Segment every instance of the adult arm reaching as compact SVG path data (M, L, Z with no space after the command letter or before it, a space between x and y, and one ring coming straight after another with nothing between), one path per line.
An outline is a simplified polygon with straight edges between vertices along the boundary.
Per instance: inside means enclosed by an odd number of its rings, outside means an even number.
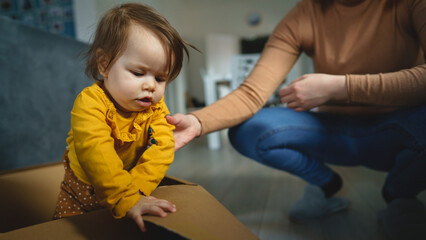
M333 11L324 11L316 1L305 1L301 2L287 14L275 29L267 43L258 62L248 77L239 88L211 105L192 113L191 117L176 115L168 119L178 118L173 122L180 122L174 133L177 150L195 137L236 125L248 119L258 112L285 78L302 51L312 57L316 74L308 74L294 80L291 84L280 91L281 100L296 111L304 111L319 106L319 111L352 115L376 114L389 112L401 107L423 104L426 100L425 89L426 91L424 52L419 52L419 48L426 49L426 32L424 14L424 1L408 1L395 6L400 22L396 25L392 22L378 18L360 18L356 29L350 30L355 26L350 22L341 22L342 28L327 27L340 21L337 15L333 15ZM385 34L375 34L382 29L399 32L405 43L387 38ZM361 4L350 10L362 16L368 8ZM392 13L385 11L382 19L392 18ZM380 2L370 2L379 5L377 8L384 9ZM368 16L377 16L376 12L372 10ZM387 44L378 46L377 41ZM188 126L193 123L197 123L195 127ZM379 28L371 28L371 26L382 26ZM346 3L336 2L337 5ZM365 29L360 32L358 28Z

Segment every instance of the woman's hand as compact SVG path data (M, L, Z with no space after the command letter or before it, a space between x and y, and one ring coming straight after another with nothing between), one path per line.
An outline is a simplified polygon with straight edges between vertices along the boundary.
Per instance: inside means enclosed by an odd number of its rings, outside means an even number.
M303 111L308 110L326 103L331 100L334 101L343 101L347 100L346 79L344 75L313 74L312 74L306 74L292 81L291 84L279 91L282 103L287 103L287 108L292 108L296 111Z
M142 215L148 214L150 215L154 215L162 217L166 217L167 215L166 211L171 212L176 212L176 206L170 202L166 200L156 198L152 196L142 196L136 205L135 205L127 212L126 217L133 219L139 227L141 231L145 232L146 230L143 220Z
M201 132L201 125L197 118L193 115L189 114L182 114L178 113L172 116L168 115L166 118L169 124L175 125L174 135L175 143L175 151L186 145L188 143L194 138L200 136Z

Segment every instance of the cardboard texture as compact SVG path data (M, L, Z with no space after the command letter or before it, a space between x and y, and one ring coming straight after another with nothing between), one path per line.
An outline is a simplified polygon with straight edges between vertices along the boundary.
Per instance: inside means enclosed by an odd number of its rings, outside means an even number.
M164 218L145 215L143 216L148 232L142 233L131 219L124 218L116 221L106 209L96 211L86 214L54 221L50 221L55 207L60 183L63 177L64 172L62 164L54 164L25 170L2 173L0 177L0 189L2 197L0 201L1 210L0 239L59 239L63 240L70 239L201 239L205 240L228 239L259 239L202 187L194 183L168 176L166 177L152 195L158 198L166 199L177 205L177 212L170 214Z

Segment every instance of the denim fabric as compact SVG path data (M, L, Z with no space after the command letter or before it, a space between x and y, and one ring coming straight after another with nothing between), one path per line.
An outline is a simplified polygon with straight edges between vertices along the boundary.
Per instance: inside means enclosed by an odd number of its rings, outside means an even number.
M332 179L333 172L325 163L343 166L364 166L372 169L389 172L384 188L394 197L403 198L409 198L413 197L426 188L426 105L399 110L382 116L353 117L328 113L306 112L298 112L285 108L264 108L251 118L243 123L230 129L229 136L232 145L240 153L261 163L293 174L302 178L311 184L322 186Z

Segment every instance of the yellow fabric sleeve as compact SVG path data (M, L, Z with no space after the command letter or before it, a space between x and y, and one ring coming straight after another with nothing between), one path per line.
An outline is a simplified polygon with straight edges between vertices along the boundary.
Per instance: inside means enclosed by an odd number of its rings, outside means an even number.
M153 131L152 135L156 142L156 144L151 145L142 155L135 167L130 172L133 178L133 183L138 186L141 192L145 195L149 196L155 189L161 181L174 158L174 141L173 132L174 126L167 123L165 116L170 113L164 103L159 114L154 114L149 126L151 127Z

